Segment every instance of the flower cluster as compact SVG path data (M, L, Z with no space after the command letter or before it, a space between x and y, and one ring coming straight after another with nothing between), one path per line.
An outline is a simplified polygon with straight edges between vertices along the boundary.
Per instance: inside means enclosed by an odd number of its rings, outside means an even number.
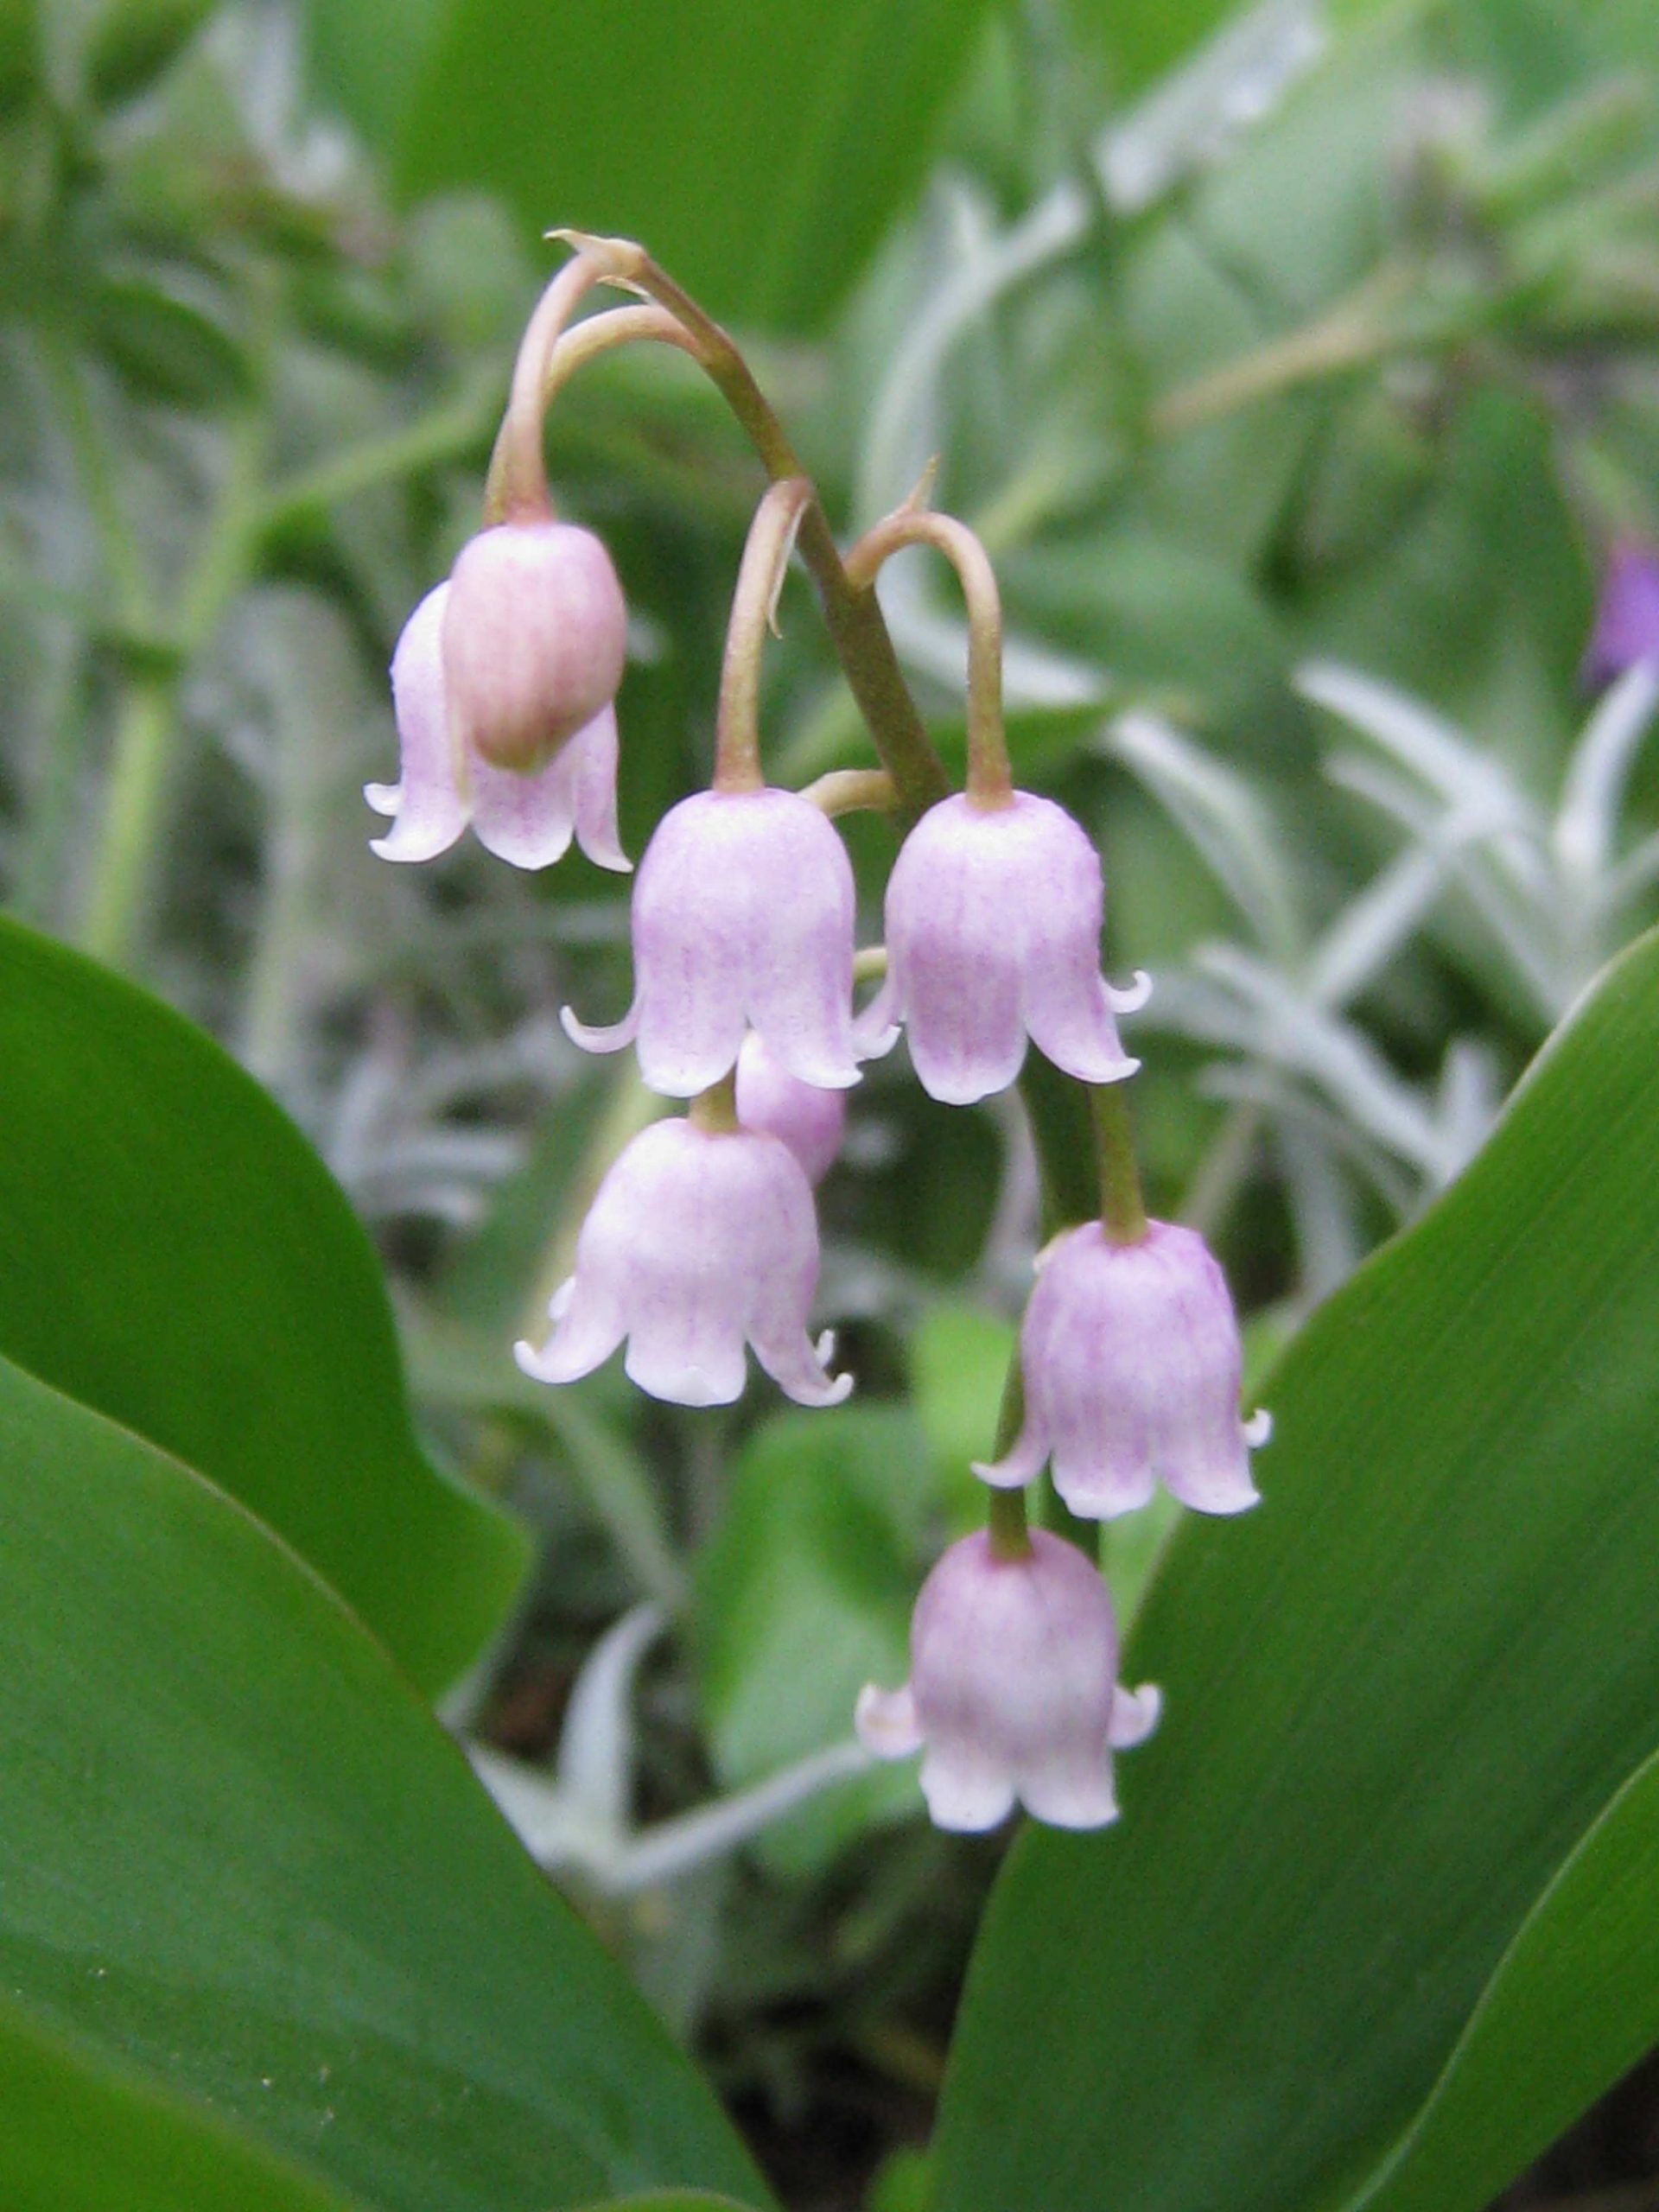
M791 478L761 502L740 576L722 682L714 785L670 809L647 844L632 891L632 1004L610 1028L562 1017L576 1043L601 1054L633 1046L646 1087L690 1109L646 1127L611 1165L579 1234L573 1273L552 1300L546 1343L516 1347L524 1371L555 1385L589 1374L621 1346L629 1377L655 1396L693 1408L731 1402L744 1390L747 1352L799 1404L832 1406L853 1387L809 1328L820 1265L814 1188L835 1160L860 1065L906 1036L916 1077L935 1100L970 1105L1014 1084L1032 1045L1101 1103L1140 1065L1122 1046L1116 1020L1145 1003L1147 979L1116 989L1100 972L1105 886L1097 851L1078 823L1050 799L1014 788L1000 725L1000 612L983 550L952 519L909 505L861 542L846 569L855 588L901 543L931 542L955 561L970 605L968 788L919 810L890 872L882 983L861 1014L855 1011L855 880L826 797L768 786L760 770L757 657L811 486ZM860 1699L858 1732L878 1756L925 1752L921 1787L940 1826L984 1828L1021 1802L1040 1820L1090 1828L1116 1818L1112 1756L1154 1728L1160 1694L1122 1688L1109 1588L1084 1552L1027 1524L1022 1494L1046 1468L1073 1515L1103 1521L1145 1504L1159 1484L1197 1510L1230 1515L1256 1502L1248 1458L1266 1427L1241 1420L1239 1335L1222 1273L1196 1233L1144 1218L1103 1167L1103 1218L1071 1225L1043 1255L1020 1335L1023 1421L984 1465L991 1526L950 1548L926 1580L912 1618L911 1681ZM392 860L430 859L471 822L486 847L522 867L544 866L576 838L602 866L627 868L616 838L617 691L626 619L610 560L590 534L542 515L539 393L562 307L531 327L497 459L504 483L528 486L529 515L486 528L410 617L392 664L402 778L367 796L394 823L374 849Z

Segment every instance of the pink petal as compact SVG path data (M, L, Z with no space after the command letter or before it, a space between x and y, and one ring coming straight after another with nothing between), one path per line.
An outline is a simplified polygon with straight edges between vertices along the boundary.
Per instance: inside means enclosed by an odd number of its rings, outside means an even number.
M862 1744L878 1758L896 1759L912 1755L922 1747L923 1739L916 1713L913 1696L908 1684L896 1691L884 1691L870 1683L860 1694L855 1711L855 1730Z
M390 833L371 842L371 850L391 861L416 862L435 857L456 842L467 824L468 806L457 787L448 730L440 640L449 584L435 586L418 604L400 636L391 665L391 684L400 750L400 780L397 786L365 785L365 797L377 811L397 817Z

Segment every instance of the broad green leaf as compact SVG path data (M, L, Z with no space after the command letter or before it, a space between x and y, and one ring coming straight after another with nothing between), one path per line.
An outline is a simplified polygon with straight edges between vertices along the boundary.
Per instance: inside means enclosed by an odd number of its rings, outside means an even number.
M607 0L429 0L390 10L365 9L358 0L316 0L311 13L315 80L384 154L405 191L480 185L504 193L537 233L556 224L637 237L715 314L753 322L816 323L842 293L924 172L938 120L976 44L985 0L702 0L696 8L614 6Z
M650 2185L692 2184L765 2196L735 2138L635 1992L531 1864L422 1702L334 1594L236 1503L143 1440L0 1362L0 1675L8 1688L0 1747L0 1981L43 2020L211 2107L223 2120L391 2212L532 2212Z
M609 2200L606 2203L581 2208L581 2212L748 2212L748 2209L738 2203L736 2200L701 2190L669 2190Z
M358 1610L421 1687L436 1690L465 1666L500 1619L523 1575L527 1547L516 1525L434 1471L413 1439L391 1313L376 1257L342 1194L285 1115L209 1039L156 1000L82 957L7 920L0 922L0 1207L13 1262L0 1272L0 1352L209 1475L276 1529Z
M648 2192L622 2199L611 2199L603 2204L581 2208L581 2212L750 2212L735 2200L700 2190L670 2190Z
M1100 53L1109 71L1108 87L1117 102L1130 100L1162 74L1185 60L1235 12L1233 0L1068 0L1067 11L1080 39Z
M730 1468L729 1493L716 1531L698 1562L696 1589L701 1689L710 1745L722 1782L737 1788L850 1735L857 1692L872 1678L894 1686L908 1675L908 1621L917 1580L906 1541L906 1497L925 1496L931 1482L925 1442L910 1417L896 1408L863 1406L814 1414L783 1413L761 1426ZM887 1767L860 1777L803 1808L766 1835L762 1848L778 1866L796 1871L819 1864L874 1813L911 1799L914 1778Z
M1265 1503L1239 1522L1185 1523L1147 1600L1128 1658L1129 1678L1164 1683L1167 1717L1157 1739L1123 1762L1122 1827L1094 1837L1030 1830L1012 1853L973 1963L942 2115L940 2212L1023 2202L1157 2212L1285 2212L1332 2202L1360 2180L1422 2102L1514 1932L1572 1844L1659 1738L1659 1616L1651 1587L1659 1526L1652 1440L1659 1424L1659 1192L1652 1143L1659 1105L1659 938L1627 953L1551 1045L1463 1181L1311 1320L1264 1393L1279 1426L1258 1465Z
M1355 2212L1478 2212L1659 2038L1659 1755L1641 1767L1585 1836L1534 1909L1507 1951L1430 2100L1379 2178L1354 2201Z
M108 2212L118 2202L121 2212L352 2212L359 2202L337 2194L211 2115L130 2076L91 2061L83 2049L43 2031L18 2006L0 2000L0 2134L7 2212Z

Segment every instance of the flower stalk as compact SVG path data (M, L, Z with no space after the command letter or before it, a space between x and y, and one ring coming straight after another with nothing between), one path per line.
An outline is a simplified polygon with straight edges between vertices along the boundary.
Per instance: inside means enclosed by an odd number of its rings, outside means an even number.
M726 641L717 715L714 789L722 792L759 791L766 787L760 752L759 711L761 656L767 631L777 635L776 610L791 552L804 515L816 496L811 481L802 475L773 482L758 505L746 543Z
M1008 807L1014 796L1002 716L1002 616L999 588L988 556L976 532L955 517L906 504L878 523L859 541L847 557L846 571L855 589L870 589L887 559L906 546L926 544L943 553L957 572L967 607L969 632L967 701L968 798L973 805L986 810Z

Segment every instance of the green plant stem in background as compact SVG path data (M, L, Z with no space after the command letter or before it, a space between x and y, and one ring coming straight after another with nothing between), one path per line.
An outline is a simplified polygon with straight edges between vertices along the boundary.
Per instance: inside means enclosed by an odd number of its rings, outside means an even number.
M1372 363L1420 333L1406 325L1393 313L1421 283L1421 272L1414 263L1400 257L1383 263L1328 313L1173 391L1152 405L1147 426L1154 440L1169 439L1262 399Z
M997 1557L1015 1560L1030 1555L1026 1487L1022 1485L1007 1489L991 1488L987 1521L991 1549ZM1007 1371L991 1456L998 1461L1009 1451L1022 1425L1024 1407L1022 1370L1017 1344Z
M178 740L180 694L196 658L211 640L226 607L249 577L255 548L259 493L269 432L261 380L232 429L224 482L183 594L170 664L162 671L134 673L120 714L80 936L84 949L113 966L127 965L132 957ZM261 311L261 329L268 328L268 312ZM264 359L264 345L256 349L256 362Z

